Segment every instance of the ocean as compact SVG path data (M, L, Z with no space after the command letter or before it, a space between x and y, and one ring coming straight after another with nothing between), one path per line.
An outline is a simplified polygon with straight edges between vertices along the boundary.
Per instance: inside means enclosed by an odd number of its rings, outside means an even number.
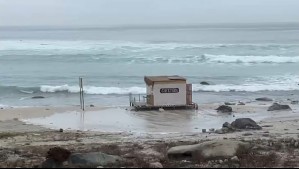
M145 93L145 86L143 78L146 75L180 75L186 77L193 86L193 98L196 103L211 103L229 101L248 101L253 100L257 97L269 96L278 101L288 99L299 99L299 24L285 23L276 23L274 24L220 24L176 26L134 26L112 27L0 27L0 107L19 106L52 106L79 105L79 77L83 77L86 103L104 106L129 106L129 93L138 94ZM33 96L43 96L45 99L32 99ZM202 81L208 82L212 85L200 85Z

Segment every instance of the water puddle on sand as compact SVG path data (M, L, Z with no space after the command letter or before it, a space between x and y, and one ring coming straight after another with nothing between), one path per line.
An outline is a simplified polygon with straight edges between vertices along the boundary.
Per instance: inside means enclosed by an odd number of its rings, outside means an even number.
M61 128L71 130L93 131L110 132L127 132L150 133L166 133L199 132L203 129L215 128L216 129L221 128L224 122L228 122L230 123L236 119L246 117L251 118L256 121L259 121L269 116L267 113L263 114L249 113L235 114L235 117L232 115L218 113L214 111L207 112L203 111L191 111L181 110L158 112L160 111L129 111L119 108L114 108L105 110L85 112L83 113L73 111L61 113L57 113L48 117L40 118L24 119L23 121L30 124L39 125L53 129L57 129Z

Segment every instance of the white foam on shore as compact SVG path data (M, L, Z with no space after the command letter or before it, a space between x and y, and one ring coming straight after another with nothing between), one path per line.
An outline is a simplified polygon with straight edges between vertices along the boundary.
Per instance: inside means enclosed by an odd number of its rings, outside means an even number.
M241 92L239 91L246 92L271 91L288 91L299 90L299 85L295 83L290 84L286 83L279 83L275 84L239 84L241 85L227 84L207 85L193 84L193 91L196 92L204 91L207 92L229 92L234 91ZM87 94L97 94L102 95L117 94L121 95L126 94L145 94L146 92L146 88L142 87L131 87L127 88L111 87L104 87L86 86L83 91ZM41 86L41 91L47 93L63 92L74 93L79 93L79 87L75 86L61 85L63 86Z
M5 108L9 108L9 106L1 104L0 103L0 108L7 109Z
M203 56L207 63L247 63L251 64L260 63L295 63L299 62L299 56L278 56L274 55L262 56L246 56L228 55L216 55L204 54Z
M88 86L84 86L84 92L87 94L104 94L102 95L111 94L128 94L130 93L135 94L139 94L146 93L146 89L142 87L131 87L127 88L111 87L104 87ZM78 93L80 90L78 86L71 86L67 85L57 86L52 86L44 85L39 89L43 92L53 93L56 92L61 92Z

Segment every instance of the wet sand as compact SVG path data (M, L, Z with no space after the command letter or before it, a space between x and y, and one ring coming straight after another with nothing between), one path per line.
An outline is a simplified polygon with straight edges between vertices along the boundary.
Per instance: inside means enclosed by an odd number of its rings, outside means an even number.
M291 105L293 111L286 111L270 112L266 110L273 102L252 102L245 105L232 105L233 113L222 113L215 110L220 104L204 104L200 105L198 110L177 110L158 112L160 111L132 111L125 107L87 107L84 113L78 106L68 107L42 107L20 108L12 108L0 110L0 121L15 120L19 120L27 124L36 125L46 128L53 129L61 129L72 131L76 131L113 132L146 133L155 133L159 134L176 133L197 133L202 131L202 129L221 128L223 123L228 122L230 123L236 119L249 117L258 122L269 121L276 119L286 120L290 119L297 118L298 109L298 105Z

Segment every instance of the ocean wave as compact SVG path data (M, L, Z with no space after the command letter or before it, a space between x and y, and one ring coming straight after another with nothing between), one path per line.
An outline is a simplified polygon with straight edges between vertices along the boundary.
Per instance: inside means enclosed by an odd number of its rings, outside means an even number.
M193 87L193 91L198 92L204 91L207 92L249 92L268 91L288 91L299 90L299 86L296 84L291 85L285 84L243 84L239 85L227 84L220 84L218 85L207 85L209 86L203 85L194 85Z
M227 84L207 85L193 84L193 92L203 92L201 91L210 92L230 92L234 91L239 92L247 92L270 91L288 91L299 90L299 85L295 83L291 84L286 83L276 84L261 84L253 83L251 84L239 84L241 85ZM127 88L113 87L104 87L86 86L83 91L87 94L98 94L102 95L117 94L122 95L131 93L134 94L142 94L146 93L146 88L142 87L131 87ZM63 86L41 86L41 91L43 92L50 93L61 92L78 93L79 91L79 87L75 86L61 85Z
M245 56L227 55L218 55L204 54L203 56L203 60L206 60L206 62L213 63L253 63L251 64L258 63L295 63L299 62L299 56L277 56L273 55L263 56Z
M298 81L291 83L287 81L285 82L276 82L270 83L272 82L262 83L254 83L232 84L215 84L209 85L193 84L193 92L247 92L270 91L294 91L299 89ZM146 88L138 86L126 87L110 87L88 86L84 86L84 93L90 95L126 95L131 93L134 94L146 94ZM53 86L47 85L43 85L38 87L38 91L34 92L35 93L40 93L38 92L45 93L79 93L79 86L63 85ZM32 97L29 97L24 97L20 99L22 100ZM32 95L33 93L30 92L24 94ZM19 93L19 89L14 91ZM14 92L12 89L10 93ZM0 105L0 107L2 106L4 105Z
M84 86L84 93L89 94L100 94L104 95L113 94L130 94L128 93L137 94L141 94L146 92L145 88L141 87L131 87L127 88L111 87L104 87L88 86ZM67 85L57 86L52 86L44 85L40 87L41 92L51 93L58 92L80 93L79 92L80 90L78 86L71 86Z
M35 92L33 91L22 90L18 90L21 92L27 94L33 94Z
M195 49L228 48L237 48L241 47L250 48L260 48L267 49L265 48L278 49L285 49L295 47L299 47L299 44L216 44L194 43L175 43L171 42L157 43L139 42L123 41L93 41L89 40L81 41L72 41L42 40L24 40L20 41L14 40L0 40L0 51L9 50L19 50L24 51L22 50L41 51L46 51L50 50L56 52L62 52L64 51L69 52L74 51L76 52L81 50L86 51L103 51L110 50L121 49L125 51L140 51L163 50L186 49Z

